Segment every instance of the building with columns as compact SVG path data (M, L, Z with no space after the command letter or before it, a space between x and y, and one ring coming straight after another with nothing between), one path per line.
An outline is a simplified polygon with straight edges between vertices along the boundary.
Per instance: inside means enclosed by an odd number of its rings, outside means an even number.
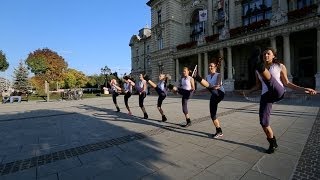
M161 71L172 75L173 81L177 81L184 66L192 68L198 64L200 74L204 76L208 73L208 63L214 57L222 56L224 60L220 70L223 76L223 82L227 91L250 88L254 83L254 71L250 65L249 58L253 48L258 45L262 48L271 46L277 49L277 57L286 65L289 78L296 84L320 90L320 0L150 0L146 3L151 9L151 23L150 36L145 40L135 40L136 35L131 38L130 45L132 49L132 74L136 73L141 60L138 61L135 54L137 46L146 48L142 43L149 44L148 65L144 70L155 80Z

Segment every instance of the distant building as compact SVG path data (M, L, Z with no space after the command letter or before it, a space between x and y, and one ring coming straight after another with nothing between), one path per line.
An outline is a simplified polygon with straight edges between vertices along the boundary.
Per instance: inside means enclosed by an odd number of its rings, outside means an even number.
M137 76L141 73L146 73L150 75L151 73L151 55L150 57L151 49L151 29L147 27L144 28L140 30L138 35L133 35L130 40L129 46L131 47L131 63L132 67L131 71L131 75L136 76Z
M0 92L1 92L6 89L7 89L7 90L11 88L11 85L9 80L4 78L0 77Z
M132 57L132 73L147 71L155 80L160 71L171 74L174 81L178 80L183 66L193 67L197 64L202 75L206 75L208 71L208 63L212 57L224 56L224 63L221 69L225 86L228 91L249 88L254 78L254 73L248 62L250 54L254 46L259 46L263 49L268 46L276 48L278 52L278 58L282 60L287 68L289 78L299 85L320 89L320 16L319 0L150 0L146 3L151 9L151 29L147 28L142 29L139 34L132 37L130 42Z

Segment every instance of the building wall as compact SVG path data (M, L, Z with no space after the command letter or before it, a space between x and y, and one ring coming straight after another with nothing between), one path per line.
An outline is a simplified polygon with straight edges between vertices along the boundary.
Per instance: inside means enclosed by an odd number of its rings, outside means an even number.
M188 63L187 61L202 64L200 68L204 73L207 67L205 63L212 54L216 54L220 51L224 58L224 80L228 81L231 87L226 89L243 88L248 88L252 79L249 72L248 60L253 46L257 45L263 48L269 46L275 45L278 52L278 56L289 69L289 77L299 83L308 81L307 85L312 85L320 88L320 58L319 60L320 48L319 39L320 34L319 5L320 1L314 0L313 2L316 6L311 9L305 16L291 19L287 15L289 6L287 1L272 1L272 17L269 24L257 29L248 30L240 35L238 34L232 36L231 31L235 28L243 26L243 11L242 3L246 1L234 0L225 0L225 2L229 2L227 10L228 20L217 22L218 13L218 0L200 0L198 4L193 4L194 0L151 0L147 3L151 9L151 28L152 34L150 40L151 54L150 52L152 75L153 79L157 79L161 65L163 65L163 72L171 74L174 80L179 75L180 65ZM226 37L220 37L212 42L206 42L190 47L181 49L177 49L178 45L190 42L191 26L190 26L192 14L198 9L207 9L209 14L206 24L206 29L205 36L210 36L217 33L218 26L226 26L229 31ZM296 38L304 40L303 36L307 37L309 46L312 50L312 55L306 63L313 63L315 77L304 78L296 77L305 72L300 70L297 66L303 62L304 57L300 58L297 52L304 48L304 44L297 43ZM157 34L162 31L164 48L159 50L157 46ZM161 9L162 16L162 23L158 24L158 12ZM141 47L141 42L136 42L139 47ZM134 57L134 51L131 56ZM289 42L289 46L285 45ZM133 64L133 70L135 65Z

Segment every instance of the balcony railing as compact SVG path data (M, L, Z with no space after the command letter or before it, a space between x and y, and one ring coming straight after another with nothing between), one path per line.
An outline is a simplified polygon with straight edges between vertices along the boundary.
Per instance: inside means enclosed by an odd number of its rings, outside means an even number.
M230 28L229 34L230 32L230 37L232 37L246 33L258 30L264 27L266 27L270 25L270 21L269 19L266 19L262 20L252 23L248 25L235 28L231 29Z
M188 49L192 48L197 45L197 41L192 41L187 43L181 44L176 46L177 50Z
M206 42L209 43L214 42L219 40L219 34L215 34L210 36L205 37Z
M310 14L318 12L317 11L318 5L314 4L312 4L312 5L291 11L290 11L287 13L288 17L289 20L293 20L302 18Z

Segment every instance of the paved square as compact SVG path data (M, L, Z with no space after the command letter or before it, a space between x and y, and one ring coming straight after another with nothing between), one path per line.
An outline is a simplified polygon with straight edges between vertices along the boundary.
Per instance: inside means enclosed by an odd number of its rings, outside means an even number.
M279 148L275 154L269 155L263 152L269 146L258 122L258 103L245 101L238 97L228 97L220 103L218 111L224 135L221 139L213 139L209 136L215 132L209 113L209 99L206 95L193 97L189 103L189 109L193 125L188 128L182 128L178 125L185 121L181 108L181 99L177 96L170 96L164 101L163 108L169 120L165 123L160 122L161 117L156 107L157 96L147 96L145 103L150 120L140 119L143 115L138 105L138 96L132 96L129 100L134 116L127 115L123 102L123 96L117 97L122 112L116 113L111 98L96 98L77 101L45 102L24 102L20 104L4 104L0 106L0 179L47 179L51 180L78 179L247 179L292 179L310 178L319 179L319 131L320 113L318 100L286 99L274 105L271 120L272 126L279 141Z

